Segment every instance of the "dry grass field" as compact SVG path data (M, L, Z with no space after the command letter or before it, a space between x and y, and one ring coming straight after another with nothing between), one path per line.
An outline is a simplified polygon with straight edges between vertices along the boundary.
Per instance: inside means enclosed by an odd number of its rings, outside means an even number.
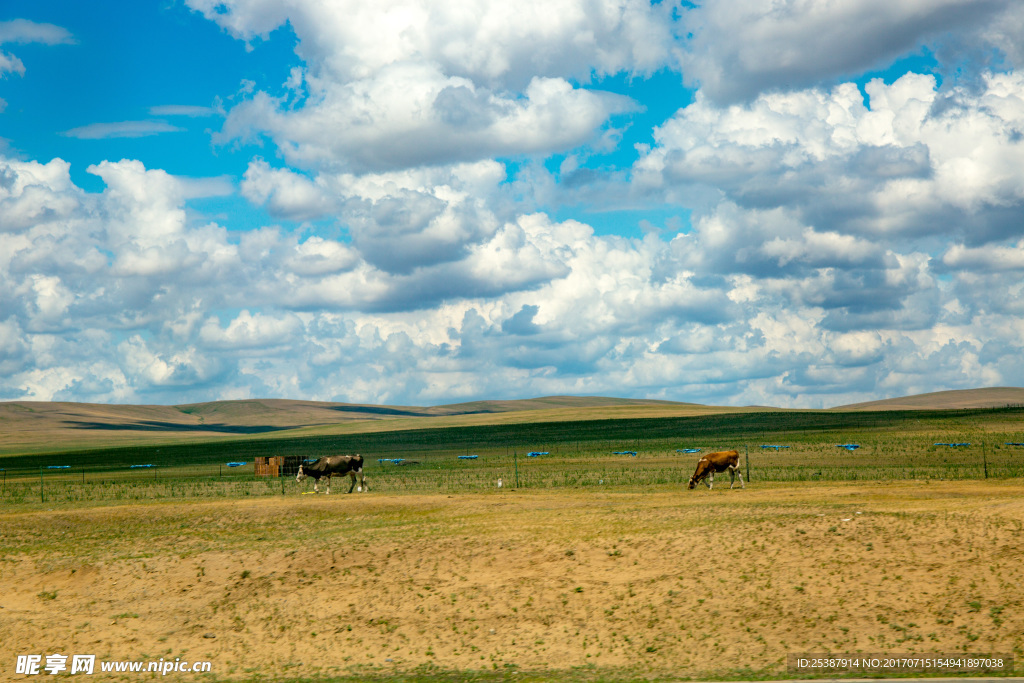
M0 511L0 632L2 677L11 674L16 654L84 653L111 660L209 660L216 680L656 680L786 677L787 652L949 653L1016 653L1018 676L1024 659L1024 481L998 481L759 484L740 490L698 488L513 490L458 494L291 495L273 498L64 507L35 504ZM192 674L178 680L212 680Z

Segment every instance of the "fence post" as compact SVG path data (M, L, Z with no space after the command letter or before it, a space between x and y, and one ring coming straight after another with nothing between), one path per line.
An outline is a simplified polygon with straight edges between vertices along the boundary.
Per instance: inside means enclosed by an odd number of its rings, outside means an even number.
M982 442L983 456L984 478L988 479L987 457L986 450L986 446L985 442Z
M45 503L44 491L43 474L43 468L44 467L40 466L40 487L41 503Z
M750 468L749 461L749 449L747 444L744 445L745 451L745 461L746 463L745 468L747 472L747 479L748 483L752 481Z

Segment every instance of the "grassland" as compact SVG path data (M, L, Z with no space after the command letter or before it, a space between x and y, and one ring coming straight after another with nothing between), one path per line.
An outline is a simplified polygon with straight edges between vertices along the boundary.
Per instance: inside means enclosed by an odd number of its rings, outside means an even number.
M779 409L759 406L727 407L651 400L564 396L512 401L485 401L429 407L360 405L271 399L227 401L176 406L142 405L107 405L52 402L0 402L0 456L167 445L353 435L370 433L548 423L699 417L765 412L782 413ZM999 408L1024 405L1024 388L989 388L929 394L836 408L835 413L863 412L922 411Z
M531 488L622 486L642 487L686 482L696 458L685 449L740 449L745 475L754 482L1010 478L1024 476L1024 447L1009 444L1024 442L1024 407L946 411L837 412L821 411L758 411L666 417L584 419L545 422L447 426L345 434L255 435L224 440L209 440L14 454L0 457L0 499L3 503L119 500L276 495L293 491L286 484L252 476L255 458L280 455L309 459L337 453L361 453L367 461L367 475L379 493L484 491L494 487L500 478L508 486ZM851 452L837 446L852 442L860 446Z
M787 483L687 492L671 485L640 492L624 489L495 490L460 494L376 494L135 503L111 506L26 506L0 513L1 640L7 667L16 652L92 653L103 659L211 661L215 680L498 680L593 681L786 678L786 654L792 652L1013 653L1023 658L1024 483L991 480L965 482Z
M340 435L486 425L567 422L594 419L656 418L744 412L757 408L733 408L649 400L590 397L551 397L516 401L486 401L430 407L360 405L272 399L216 402L181 406L111 405L51 402L0 402L0 456L118 448L129 446L154 446L192 443Z
M519 411L477 405L443 415L389 416L328 427L277 428L292 420L249 413L253 406L201 406L194 414L237 412L214 436L176 428L137 440L138 415L89 415L97 432L117 432L115 442L36 442L1 458L0 511L0 667L12 667L15 654L84 653L111 660L210 660L215 680L356 681L602 681L785 678L788 652L1015 653L1019 676L1024 662L1024 447L1024 410L1018 407L901 411L724 411L661 405L588 405L521 405ZM366 455L369 494L308 496L293 479L254 477L252 460L267 455L313 456L358 451ZM680 449L739 447L749 482L746 489L684 490L696 456Z

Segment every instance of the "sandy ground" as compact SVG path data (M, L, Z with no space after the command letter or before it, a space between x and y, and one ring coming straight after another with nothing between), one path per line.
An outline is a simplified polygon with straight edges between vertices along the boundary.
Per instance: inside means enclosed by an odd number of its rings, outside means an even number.
M48 510L44 508L0 512L0 679L13 678L16 654L95 654L99 660L209 660L216 678L354 676L430 669L552 672L614 672L699 678L743 674L785 675L787 652L1012 653L1024 661L1024 481L772 486L689 492L670 487L649 492L569 490L433 496L335 495Z

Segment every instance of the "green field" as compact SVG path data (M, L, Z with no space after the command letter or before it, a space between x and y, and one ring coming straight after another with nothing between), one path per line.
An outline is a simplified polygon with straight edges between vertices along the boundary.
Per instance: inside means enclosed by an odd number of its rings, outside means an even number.
M298 436L255 434L243 438L186 440L179 434L160 444L147 443L109 448L14 454L0 457L0 500L10 503L281 495L299 490L294 482L253 476L254 458L285 455L306 458L345 453L362 453L372 489L382 492L443 492L484 490L495 487L542 488L686 484L698 455L682 451L738 449L746 478L752 482L1010 478L1024 476L1024 447L1008 444L1024 442L1024 408L873 412L751 412L674 417L609 419L441 427L344 434L313 434ZM839 448L840 444L857 444L855 451Z

